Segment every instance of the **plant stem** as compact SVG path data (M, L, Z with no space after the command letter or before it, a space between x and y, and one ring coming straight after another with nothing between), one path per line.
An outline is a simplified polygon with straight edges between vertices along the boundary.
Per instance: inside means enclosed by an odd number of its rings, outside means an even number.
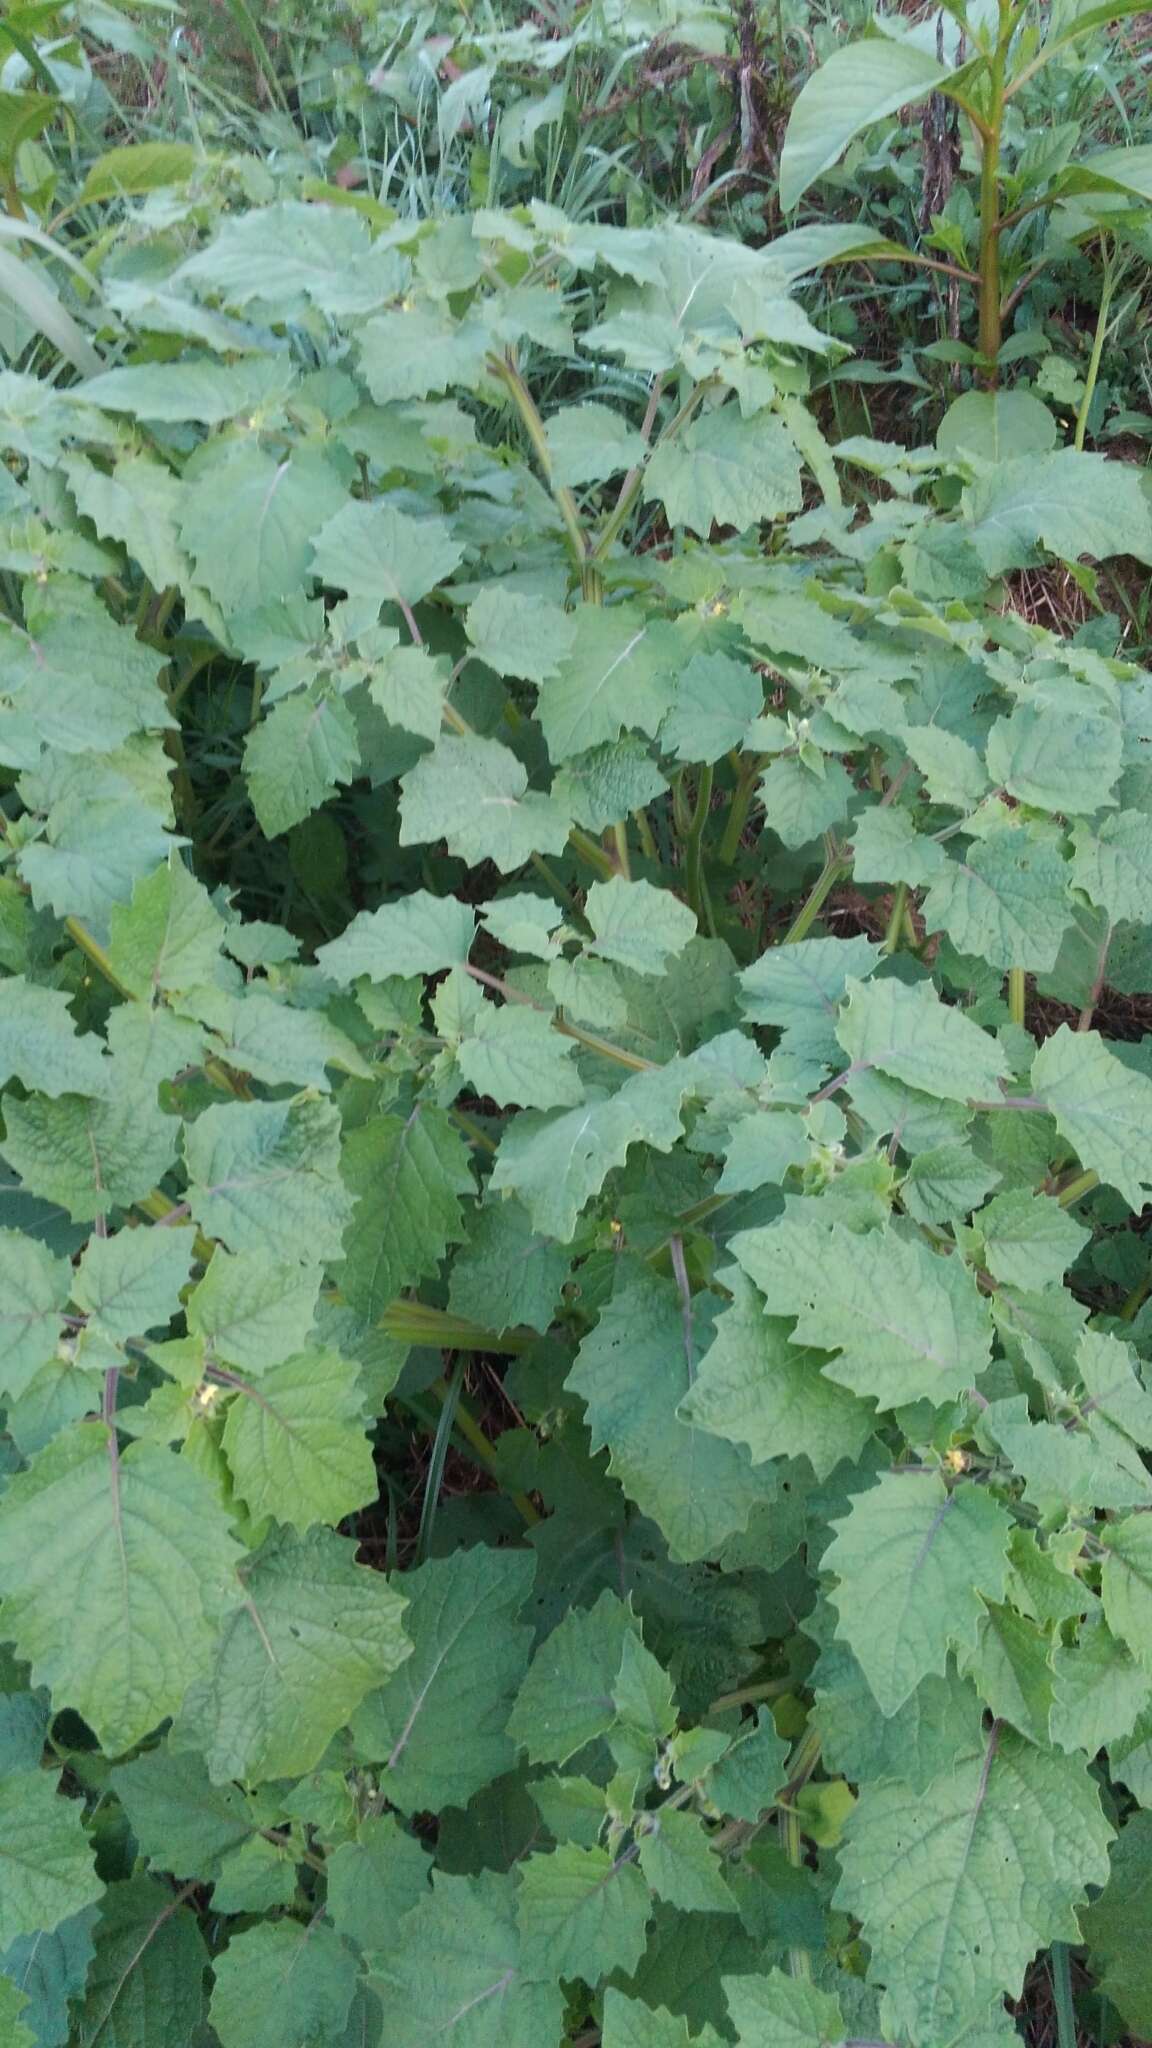
M838 879L847 871L847 864L838 851L830 857L796 917L784 935L781 944L795 943L806 937Z
M686 885L689 903L700 921L711 932L714 926L703 873L703 838L711 801L713 782L712 764L703 764L699 771L695 805L691 817L685 844Z
M489 1471L499 1477L499 1467L490 1442L485 1436L462 1398L458 1396L455 1404L454 1425L477 1459ZM521 1493L513 1493L509 1497L528 1526L541 1521L541 1516L529 1498ZM446 1413L451 1399L451 1387L449 1382L438 1381L429 1389Z
M520 1331L490 1332L468 1321L417 1301L400 1299L385 1309L378 1319L377 1326L386 1334L400 1341L431 1348L452 1349L461 1347L493 1354L518 1355L537 1340L532 1333Z
M718 860L725 865L732 865L737 857L751 807L757 781L766 757L749 755L742 757L738 777L729 802L727 819L718 850Z
M659 861L659 854L646 811L641 807L632 813L642 851L645 857L656 865Z
M618 873L627 881L631 880L631 864L628 843L626 822L618 821L612 828L612 837L614 857L614 865Z
M891 909L883 945L884 952L890 955L895 954L899 949L905 925L905 916L908 893L908 884L899 883L893 893Z
M1021 968L1011 968L1008 974L1008 1000L1010 1015L1013 1022L1023 1028L1026 1018L1026 979L1025 970Z
M1072 1994L1069 1945L1062 1941L1052 1943L1050 1954L1050 1970L1056 2015L1058 2048L1077 2048L1077 2033Z
M1098 379L1103 350L1108 330L1108 319L1117 278L1117 271L1106 237L1101 237L1104 259L1099 309L1089 362L1085 377L1084 389L1077 416L1073 445L1076 451L1083 452L1089 414Z
M590 552L572 491L554 482L552 459L544 423L529 389L510 355L489 358L488 366L492 375L506 387L516 406L542 473L563 520L568 538L569 548L575 562L582 567L587 562Z
M569 834L569 841L575 851L590 865L596 869L601 879L608 880L617 872L615 862L597 842L584 829L573 826Z
M1059 1206L1067 1208L1094 1189L1099 1183L1099 1175L1091 1170L1085 1170L1066 1185L1056 1198Z
M989 103L986 132L981 137L979 296L979 352L983 360L983 378L988 388L995 389L998 379L998 359L1002 335L1000 243L1000 153L1004 106L1005 72L1011 29L1011 11L1007 0L1000 0L998 38L989 66Z
M469 1355L462 1350L458 1355L449 1381L441 1396L441 1412L434 1437L426 1480L417 1538L416 1553L417 1563L423 1563L428 1557L439 1499L447 1453Z

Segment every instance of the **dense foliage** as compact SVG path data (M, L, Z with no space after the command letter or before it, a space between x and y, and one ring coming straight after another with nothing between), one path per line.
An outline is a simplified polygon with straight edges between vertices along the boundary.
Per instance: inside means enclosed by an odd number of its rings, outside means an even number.
M117 222L50 289L34 222L13 222L0 284L19 309L0 383L0 748L4 866L0 879L0 1395L0 2041L15 2048L592 2048L1008 2048L1033 1958L1049 1957L1062 2048L1072 2048L1070 1946L1090 1969L1099 2039L1152 2029L1152 1391L1146 1206L1152 1199L1152 1058L1124 1006L1152 985L1152 685L1097 591L1152 564L1152 506L1140 469L1083 450L1098 385L964 391L925 438L832 437L828 390L849 356L800 299L829 260L908 254L843 221L804 224L759 246L671 218L605 223L529 172L560 109L520 136L525 189L411 210L162 136L62 177L31 111L7 167L40 168L61 215L117 200ZM855 112L829 127L830 65L801 93L785 153L786 198L912 91L982 92L921 35L854 53ZM1055 263L1077 262L1100 235L1137 260L1143 152L1098 157L1028 170ZM1062 576L1096 611L1076 632L1049 631L1014 601L1028 573ZM987 217L969 216L973 331L950 358L988 371ZM1039 73L1036 43L1003 15L984 58L1006 124L1008 60ZM991 187L996 227L1026 189Z

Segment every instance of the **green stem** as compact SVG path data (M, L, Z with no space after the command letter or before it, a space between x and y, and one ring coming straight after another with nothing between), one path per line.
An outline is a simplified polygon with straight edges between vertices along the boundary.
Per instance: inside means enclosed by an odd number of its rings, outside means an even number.
M656 865L659 861L659 854L646 811L641 807L632 813L643 854L650 861Z
M710 807L713 784L713 769L711 764L705 764L700 767L695 803L685 844L685 863L688 900L700 921L709 930L713 930L713 920L703 872L703 839Z
M1050 1968L1057 2027L1057 2048L1077 2048L1077 2030L1072 1995L1070 1955L1067 1943L1059 1941L1052 1943L1050 1954Z
M1085 1170L1066 1185L1056 1198L1059 1206L1067 1208L1093 1190L1099 1183L1099 1175L1091 1170Z
M848 870L848 865L838 852L830 857L795 919L789 927L780 943L785 944L795 943L806 937L836 883Z
M981 136L979 295L979 353L984 360L982 373L989 388L994 389L998 378L997 362L1002 338L1000 263L1000 152L1004 105L1005 71L1012 13L1005 0L1000 0L998 41L989 64L989 102L986 133Z
M1008 974L1008 1000L1010 1015L1013 1022L1023 1028L1026 1018L1026 979L1025 970L1021 968L1011 968Z
M387 1335L403 1342L428 1348L451 1349L464 1348L493 1354L518 1355L537 1340L530 1332L508 1331L498 1335L468 1321L417 1301L401 1299L387 1307L378 1319L378 1327Z
M895 954L899 949L905 926L905 916L908 893L908 884L899 883L893 893L892 904L882 950L889 955Z
M645 465L638 465L626 475L616 504L590 551L595 560L602 560L608 552L642 492L645 473ZM715 382L710 376L696 385L672 420L658 437L653 451L669 442L689 421L707 393Z
M718 851L718 860L725 865L732 865L737 857L753 799L757 782L767 757L757 755L743 757L737 780L729 802L727 820Z
M499 1465L491 1444L470 1412L462 1398L458 1395L455 1403L454 1426L480 1464L489 1472L499 1477ZM541 1520L541 1516L529 1498L521 1493L514 1492L509 1497L527 1525L531 1526ZM446 1414L451 1398L451 1385L442 1381L434 1383L430 1391Z
M564 522L573 559L581 567L587 562L590 552L572 490L554 482L552 459L544 423L530 391L511 357L489 358L489 369L492 375L506 387L516 406L545 480Z
M614 864L617 871L627 882L631 880L631 864L628 843L626 822L620 820L611 828Z
M457 1356L450 1379L442 1391L441 1410L434 1436L427 1474L416 1545L416 1563L423 1563L428 1557L439 1500L446 1459L469 1355L462 1350Z
M573 848L585 861L596 869L601 879L608 880L618 871L614 861L597 841L579 827L573 827L568 836Z
M1091 353L1085 379L1084 389L1077 416L1073 445L1075 450L1082 452L1084 448L1089 414L1098 379L1103 350L1107 336L1109 315L1116 282L1116 272L1110 255L1106 253L1104 265L1099 308ZM1102 244L1106 244L1106 238L1102 237Z

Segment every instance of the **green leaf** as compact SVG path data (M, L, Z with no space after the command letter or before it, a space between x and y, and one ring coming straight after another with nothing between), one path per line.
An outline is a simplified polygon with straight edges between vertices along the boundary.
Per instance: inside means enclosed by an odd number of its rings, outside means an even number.
M679 955L696 933L696 916L674 896L642 880L631 882L616 874L609 881L593 883L586 894L586 914L594 935L587 950L640 973L661 974L666 971L668 955Z
M806 845L846 819L855 788L839 760L820 755L817 766L795 755L775 759L758 785L767 824L787 848L795 848Z
M662 1087L655 1091L646 1084L665 1078L644 1073L635 1076L611 1097L590 1098L579 1108L560 1115L522 1112L504 1136L489 1184L493 1192L510 1190L521 1196L536 1229L562 1243L571 1241L580 1212L589 1198L599 1191L612 1167L623 1165L630 1145L641 1140L667 1152L681 1134L679 1099L669 1100Z
M1094 1755L1103 1747L1130 1734L1150 1699L1152 1679L1138 1667L1127 1648L1112 1635L1105 1621L1094 1617L1083 1624L1076 1645L1057 1645L1052 1657L1054 1680L1050 1722L1051 1740L1061 1749Z
M582 605L574 614L576 637L571 653L565 658L557 675L542 686L537 709L549 753L554 762L564 761L602 743L615 741L622 730L635 728L653 737L673 699L681 646L669 628L634 606Z
M181 288L189 284L199 294L223 297L228 304L243 306L257 298L278 309L286 306L296 317L303 297L334 317L343 313L372 311L397 285L396 258L387 244L374 248L365 224L346 208L288 200L219 218L213 240L182 263L175 277Z
M763 682L748 665L719 653L695 653L676 677L675 697L660 729L661 742L684 762L712 762L741 743L751 722L763 710Z
M444 842L450 852L472 865L491 859L502 873L511 873L526 864L534 852L561 853L567 841L569 820L552 798L528 789L528 772L512 752L495 739L447 735L403 777L400 840L403 845Z
M187 1279L193 1253L190 1229L148 1229L122 1230L110 1238L93 1238L86 1247L71 1290L75 1303L115 1344L166 1326L180 1306L179 1291Z
M593 1984L615 1969L631 1971L641 1959L650 1907L648 1888L634 1863L613 1856L604 1848L564 1844L548 1855L534 1855L521 1865L518 1906L523 1968L534 1978L581 1978Z
M1125 551L1146 562L1152 560L1152 511L1135 472L1106 459L1064 448L1042 456L1029 456L1002 463L967 489L965 504L971 537L990 576L1030 563L1040 545L1067 562L1076 562L1086 555L1100 560Z
M357 1972L354 1955L334 1931L322 1925L279 1921L249 1928L232 1936L226 1949L213 1960L214 1984L209 2017L223 2048L310 2048L310 2044L338 2039L351 2005Z
M778 1313L797 1317L791 1341L839 1354L823 1367L830 1378L886 1408L925 1398L939 1406L970 1387L989 1363L991 1323L971 1277L953 1259L932 1253L925 1244L886 1231L857 1236L840 1225L821 1231L801 1214L765 1228L737 1234L730 1243L733 1254Z
M456 1053L458 1068L476 1093L500 1104L545 1109L573 1105L583 1099L583 1085L571 1057L575 1043L554 1030L551 1016L533 1008L510 1003L499 1006L486 1000L478 1009L467 1036L461 1040Z
M250 1376L259 1376L283 1359L303 1351L313 1324L321 1278L320 1268L285 1264L255 1252L230 1253L218 1246L203 1277L189 1294L186 1306L189 1332L202 1338L213 1358Z
M723 1877L720 1864L697 1817L684 1811L653 1814L651 1827L640 1834L639 1861L642 1874L656 1895L686 1911L727 1911L734 1905L733 1896Z
M64 1921L51 1934L43 1931L17 1939L0 1957L0 1973L26 2003L22 2008L22 2021L34 2048L64 2048L70 2037L69 2000L83 1992L93 1954L92 1930L97 1911L90 1907ZM26 2048L17 2033L11 2048Z
M411 607L447 578L462 560L463 551L444 520L414 517L385 500L377 500L369 504L357 501L345 503L316 535L312 561L313 570L324 584L378 604L388 601Z
M191 2048L202 2028L204 2012L203 1977L209 1957L193 1911L176 1900L168 1887L143 1876L109 1886L95 1931L95 1952L83 1996L73 2014L72 2048L154 2048L159 2041L167 2048Z
M464 1235L459 1196L475 1192L465 1144L443 1109L421 1102L407 1119L392 1115L375 1117L350 1134L344 1149L344 1180L356 1202L345 1235L341 1288L350 1304L366 1317L378 1316L405 1289L436 1270L448 1244Z
M84 205L126 196L136 196L186 182L199 166L200 156L193 144L184 142L162 141L131 144L108 150L96 158L89 167L76 203Z
M185 1461L150 1443L135 1443L114 1460L104 1423L81 1423L49 1445L9 1486L0 1505L0 1588L5 1596L5 1632L33 1668L34 1679L50 1687L56 1709L69 1705L84 1716L109 1752L123 1751L177 1709L190 1682L207 1667L220 1621L243 1595L235 1572L241 1553L211 1483ZM82 1584L85 1598L78 1604L73 1590Z
M1050 1636L1011 1606L992 1603L981 1621L976 1648L961 1660L966 1673L974 1680L981 1696L997 1720L1007 1721L1030 1740L1046 1746L1053 1693L1052 1644Z
M744 1723L728 1748L708 1774L708 1790L713 1801L723 1812L748 1821L757 1821L785 1785L788 1744L778 1735L769 1710L756 1709L753 1721Z
M535 1564L525 1551L498 1551L479 1546L430 1561L402 1579L408 1603L405 1625L413 1653L386 1686L370 1695L355 1717L353 1730L358 1754L378 1766L380 1787L390 1804L408 1813L465 1805L472 1795L516 1762L516 1747L507 1730L512 1701L527 1665L532 1630L514 1619L530 1595Z
M615 1988L608 1988L604 1997L603 2048L719 2048L720 2036L710 2027L690 2038L685 2018L671 2014L665 2007L654 2009L638 2000L628 1998Z
M223 1857L253 1837L257 1824L242 1793L235 1785L213 1786L202 1759L192 1754L173 1753L161 1746L115 1768L111 1777L112 1788L125 1811L140 1850L156 1868L180 1877L215 1878Z
M1152 1672L1152 1523L1147 1516L1136 1515L1108 1525L1100 1533L1106 1552L1102 1572L1102 1591L1105 1613L1113 1633L1125 1643L1148 1672Z
M62 1315L71 1291L72 1273L67 1261L56 1257L41 1244L17 1230L1 1230L0 1235L0 1345L4 1361L0 1371L0 1383L11 1398L19 1398L38 1371L57 1351Z
M936 446L945 457L975 458L978 462L994 464L1050 451L1056 445L1058 430L1053 414L1040 398L1027 391L966 392L950 404L936 430Z
M834 1599L840 1616L839 1633L850 1645L885 1716L898 1712L927 1674L944 1674L949 1649L972 1649L983 1612L980 1594L999 1600L1005 1592L1010 1518L988 1493L969 1482L947 1489L937 1473L912 1471L882 1475L877 1485L854 1499L822 1561L840 1580Z
M907 985L890 978L848 984L848 1001L837 1025L837 1038L855 1067L877 1069L929 1095L953 1101L999 1097L999 1082L1010 1077L1011 1067L997 1042L954 1008L942 1002L930 982Z
M111 914L108 956L115 975L134 997L153 999L158 992L185 991L216 980L221 943L225 933L225 923L206 891L176 856L136 884L130 906L117 906Z
M221 1631L210 1669L190 1687L172 1736L174 1747L203 1753L213 1783L299 1776L314 1768L336 1731L347 1722L368 1691L401 1664L412 1648L401 1624L406 1602L381 1576L354 1562L355 1544L319 1528L302 1537L281 1532L244 1564L244 1599Z
M739 1268L731 1267L719 1276L732 1298L730 1306L717 1318L713 1340L702 1360L694 1384L679 1405L681 1418L701 1429L746 1446L755 1464L777 1457L807 1457L819 1478L825 1478L843 1458L855 1463L876 1423L870 1406L823 1374L824 1354L791 1343L787 1323L766 1313L759 1295Z
M837 1998L809 1983L788 1976L776 1969L766 1976L725 1977L724 1988L730 2016L739 2031L739 2039L753 2048L761 2041L775 2048L822 2048L843 2037L843 2021Z
M1074 1032L1064 1023L1038 1050L1031 1071L1033 1091L1054 1117L1058 1130L1086 1167L1094 1170L1105 1183L1118 1189L1132 1208L1139 1212L1152 1192L1152 1081L1116 1058L1096 1031Z
M360 336L360 357L364 375L374 399L381 405L397 399L420 398L461 385L466 389L475 389L483 377L490 342L483 324L456 321L433 309L417 306L385 313L365 325Z
M792 107L780 160L780 202L785 213L794 209L809 186L838 159L854 135L907 104L925 99L950 76L950 66L910 42L878 36L834 52L809 78Z
M451 668L446 658L432 656L422 645L389 649L381 658L368 681L369 695L388 721L400 729L435 742L440 732L445 699L451 678Z
M406 1834L392 1815L367 1819L361 1826L355 1841L343 1842L327 1860L327 1911L338 1933L367 1952L377 1948L389 1929L426 1894L431 1858L416 1837Z
M556 1973L549 1964L543 1973L524 1968L515 1889L509 1876L486 1871L474 1877L437 1874L429 1895L403 1917L390 1943L372 1963L370 1980L382 2000L384 2040L403 2040L414 2048L430 2048L450 2038L454 2048L541 2048L542 2043L561 2038L564 2004Z
M254 1524L268 1515L303 1532L317 1522L335 1523L375 1499L378 1484L371 1445L365 1431L363 1400L357 1365L332 1350L311 1350L270 1365L252 1388L244 1385L230 1405L221 1440L232 1478L236 1498L245 1504Z
M800 454L783 420L767 410L747 419L738 403L730 402L694 418L678 436L659 446L646 466L645 492L662 500L669 524L685 526L706 538L714 524L741 530L801 509Z
M632 1500L661 1526L674 1559L714 1556L725 1537L743 1529L762 1490L744 1452L682 1419L678 1404L691 1387L713 1308L710 1297L697 1297L691 1308L679 1299L676 1288L637 1265L622 1268L612 1299L601 1312L596 1328L583 1340L566 1384L585 1401L594 1446L608 1446L611 1468Z
M617 1715L615 1688L627 1639L635 1624L627 1606L606 1589L589 1609L571 1609L537 1649L508 1722L509 1735L525 1750L531 1763L549 1762L561 1765L612 1727Z
M534 1230L529 1215L520 1202L513 1198L488 1202L478 1211L468 1239L453 1262L449 1298L451 1312L495 1332L526 1325L542 1332L550 1323L570 1267L571 1253Z
M227 614L249 611L296 593L306 581L312 558L312 541L346 502L346 493L335 468L318 448L296 447L280 460L251 439L205 443L187 476L180 530L182 540L195 565L197 579Z
M85 382L84 400L106 411L130 414L152 422L216 426L280 397L291 383L291 372L273 357L253 356L230 363L184 359L177 362L147 362L119 367Z
M32 984L19 975L0 980L0 1086L15 1077L27 1088L54 1097L70 1094L101 1095L106 1081L105 1061L100 1040L93 1035L79 1036L64 993Z
M845 1642L827 1641L811 1678L816 1697L811 1720L822 1739L822 1753L829 1768L843 1773L859 1785L873 1780L900 1779L918 1796L944 1771L981 1741L983 1705L972 1684L960 1679L951 1668L944 1678L929 1674L895 1715L884 1717L860 1666Z
M326 975L344 985L364 977L380 983L393 976L429 975L465 963L476 932L475 910L452 897L435 897L425 890L419 890L370 912L359 912L340 937L317 949L317 958Z
M1072 1265L1091 1236L1055 1199L1020 1189L996 1196L974 1219L974 1227L980 1231L984 1248L983 1262L997 1281L1023 1289L1060 1285L1068 1268Z
M947 854L934 840L917 833L907 812L891 807L865 810L854 828L853 873L857 881L865 883L903 883L915 889L932 882L947 866Z
M263 832L272 839L308 817L342 783L352 781L360 767L359 744L354 720L346 703L338 696L300 692L273 705L269 713L251 729L244 749L244 763L254 810Z
M1152 1961L1147 1936L1149 1912L1152 1908L1152 1814L1145 1812L1132 1815L1113 1846L1109 1878L1101 1895L1079 1916L1103 1993L1114 2002L1128 2026L1143 2034L1152 2026Z
M863 1787L840 1854L842 1875L835 1902L860 1918L875 1977L887 1985L889 2024L915 2038L930 2039L1003 1992L1018 1997L1026 1968L1039 1947L1079 1937L1074 1910L1088 1885L1105 1882L1110 1831L1083 1759L1059 1757L996 1725L983 1746L961 1758L917 1799L906 1785L890 1782Z
M927 930L944 930L960 952L973 955L1001 969L1022 968L1039 973L1052 970L1073 914L1067 865L1056 847L1017 827L972 842L962 858L947 863L933 877L922 907Z
M194 1219L207 1236L221 1238L232 1251L271 1252L304 1262L341 1256L343 1230L352 1205L340 1178L340 1119L332 1106L303 1095L289 1101L233 1103L211 1107L185 1129L184 1141L189 1180L188 1200Z
M594 401L561 407L546 420L546 432L556 483L570 487L605 481L642 462L646 453L646 442L618 411Z
M465 622L468 637L478 658L499 675L542 684L556 674L564 660L571 654L576 636L576 620L560 608L496 584L486 588L469 607Z
M76 1801L60 1797L55 1779L36 1768L9 1773L0 1782L0 1947L6 1948L19 1937L51 1930L101 1897L103 1885L95 1870L93 1852L82 1825L82 1808Z
M18 631L8 620L0 624L5 696L13 700L16 715L46 747L58 748L66 755L109 754L136 733L170 726L174 722L157 683L163 657L140 643L127 628L117 625L87 589L74 590L37 623L34 635ZM4 749L5 758L26 765L19 755ZM1 737L12 713L0 720Z
M1019 703L1010 716L996 721L988 738L987 761L990 775L1023 802L1048 811L1090 813L1109 803L1121 765L1123 734L1118 721L1092 712L1061 708L1058 714L1050 703Z
M832 938L811 940L769 950L740 975L743 1014L752 1022L773 1026L781 1032L783 1047L810 1055L813 1059L830 1061L837 1057L836 1012L850 979L861 980L870 975L882 957L878 946L861 934L846 940Z
M1082 824L1073 833L1074 854L1070 878L1092 904L1106 912L1111 923L1143 922L1152 888L1152 825L1143 811L1127 810L1103 818L1093 830Z

